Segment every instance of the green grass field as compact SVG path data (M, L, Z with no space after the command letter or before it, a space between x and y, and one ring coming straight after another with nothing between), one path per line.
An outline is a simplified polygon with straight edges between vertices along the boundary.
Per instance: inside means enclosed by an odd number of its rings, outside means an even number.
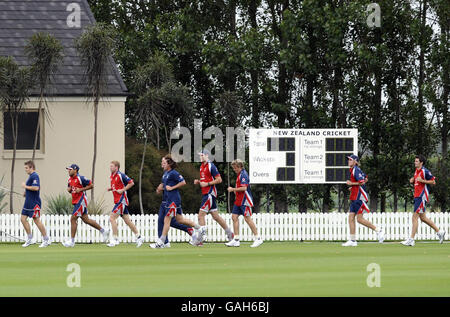
M66 249L57 243L43 250L34 245L25 249L18 244L0 244L0 296L194 296L259 296L263 297L286 296L450 296L450 243L439 244L435 242L416 243L416 247L405 247L397 243L386 243L382 245L374 243L361 243L355 248L344 248L338 243L317 242L313 243L285 242L266 242L260 248L252 249L249 243L242 243L240 248L228 248L221 244L207 244L203 247L195 248L186 243L172 245L170 249L154 250L145 245L138 249L132 244L122 244L114 248L109 248L104 245L88 245L78 244L74 249ZM81 288L69 288L65 282L70 273L65 270L70 263L78 263L81 268ZM380 264L381 287L368 288L366 281L368 276L367 267L371 263Z

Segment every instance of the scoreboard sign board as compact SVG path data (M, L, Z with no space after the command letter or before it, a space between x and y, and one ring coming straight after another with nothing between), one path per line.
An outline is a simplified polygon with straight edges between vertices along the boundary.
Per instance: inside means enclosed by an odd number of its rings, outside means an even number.
M349 170L346 156L357 154L358 146L358 129L250 129L249 138L249 173L251 183L258 184L282 184L305 183L317 184L324 183L345 183L349 178Z

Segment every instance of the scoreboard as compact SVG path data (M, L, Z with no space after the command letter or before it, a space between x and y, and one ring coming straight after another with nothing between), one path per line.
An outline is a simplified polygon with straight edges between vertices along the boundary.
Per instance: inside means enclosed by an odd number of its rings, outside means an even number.
M358 145L358 129L250 129L249 136L249 174L251 183L260 184L329 183L345 183L349 178L349 172L347 156L353 154L357 155Z

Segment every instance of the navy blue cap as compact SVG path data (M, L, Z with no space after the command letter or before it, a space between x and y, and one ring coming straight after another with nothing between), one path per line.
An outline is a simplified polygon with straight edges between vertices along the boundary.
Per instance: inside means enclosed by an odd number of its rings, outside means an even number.
M73 164L68 167L66 167L67 170L72 169L79 171L79 169L80 169L78 165L74 164Z
M359 162L359 157L356 155L353 154L347 157L348 158L354 160L357 162Z

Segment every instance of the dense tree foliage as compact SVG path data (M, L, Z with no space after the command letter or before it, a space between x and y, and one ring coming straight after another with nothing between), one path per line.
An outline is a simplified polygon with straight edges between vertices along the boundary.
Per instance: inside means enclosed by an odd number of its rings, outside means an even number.
M367 22L367 5L375 1L315 0L223 0L155 1L89 0L97 20L114 26L120 35L116 59L128 87L134 87L134 72L154 56L164 55L170 63L175 82L187 88L193 101L192 118L173 117L177 122L192 129L193 118L201 119L204 128L214 125L221 126L234 114L220 106L225 98L240 106L237 124L243 127L322 128L358 128L363 170L368 174L371 209L381 211L411 209L412 191L407 179L413 174L413 158L416 153L430 158L428 166L437 177L437 185L431 189L433 208L447 211L450 205L449 156L449 42L450 2L446 0L378 0L381 11L381 27L371 27ZM348 197L347 186L301 185L253 186L256 209L284 212L290 210L304 211L313 209L325 212L333 209L346 210ZM141 126L133 115L140 92L132 91L135 95L127 102L127 135L142 143ZM158 138L152 138L153 145L169 149L163 128ZM127 156L127 170L134 171L137 161ZM156 184L149 183L143 187L152 195ZM227 180L227 164L219 164L220 170ZM155 166L145 164L158 172L159 161ZM223 190L221 200L226 201ZM156 207L148 205L154 213Z

